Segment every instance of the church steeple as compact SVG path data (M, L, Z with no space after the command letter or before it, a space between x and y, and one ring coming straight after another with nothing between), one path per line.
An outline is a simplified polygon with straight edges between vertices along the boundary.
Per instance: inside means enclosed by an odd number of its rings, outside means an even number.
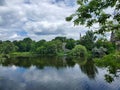
M80 32L79 40L81 40L81 36L82 37Z
M119 33L119 31L113 31L112 30L111 35L110 41L116 45L116 50L119 51L120 51L120 40L118 35Z
M115 32L113 30L111 33L110 41L113 43L115 43L116 39L115 41Z

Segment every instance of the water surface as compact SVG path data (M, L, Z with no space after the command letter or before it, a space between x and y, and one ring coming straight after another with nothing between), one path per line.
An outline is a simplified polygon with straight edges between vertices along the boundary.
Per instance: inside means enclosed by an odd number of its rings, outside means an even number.
M111 82L107 82L110 81L107 79L106 81L105 76L106 74L109 75L108 69L103 67L97 67L91 60L73 59L64 57L60 58L56 57L21 57L17 58L12 58L8 60L2 61L0 63L1 63L0 68L0 90L120 90L120 79L119 77L115 77Z

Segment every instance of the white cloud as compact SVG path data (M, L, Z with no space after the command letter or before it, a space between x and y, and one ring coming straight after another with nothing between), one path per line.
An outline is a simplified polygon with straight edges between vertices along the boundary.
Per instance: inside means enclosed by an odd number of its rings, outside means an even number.
M20 37L16 34L12 34L14 35L9 38L11 39L17 38Z
M8 39L12 40L19 39L23 39L22 33L20 37L18 32L23 30L23 31L27 32L26 36L23 37L31 37L31 38L36 40L43 39L49 40L57 36L62 36L62 35L73 38L78 39L80 30L81 30L81 27L74 27L73 24L65 21L65 17L69 16L72 12L73 13L76 8L76 5L74 5L75 1L73 0L52 0L6 0L6 2L2 3L2 5L0 7L0 32L4 34L0 34L1 39L4 40ZM86 29L84 28L82 27L82 29ZM74 33L75 32L77 33Z
M104 79L104 74L107 73L107 69L105 68L106 69L101 68L97 68L99 73L97 75L96 73L96 78L93 80L89 79L81 70L79 65L76 64L74 67L62 68L56 69L58 68L52 67L44 67L44 69L39 69L35 66L32 66L28 68L18 67L13 65L11 66L6 67L4 66L0 66L0 84L1 90L9 90L9 87L12 90L39 90L37 89L44 90L57 90L55 89L62 90L67 90L65 89L71 90L78 89L82 90L86 89L86 86L92 90L97 90L99 88L105 90L119 90L119 86L120 88L118 81L119 83L120 78L115 78L115 81L110 84L106 83L106 81Z

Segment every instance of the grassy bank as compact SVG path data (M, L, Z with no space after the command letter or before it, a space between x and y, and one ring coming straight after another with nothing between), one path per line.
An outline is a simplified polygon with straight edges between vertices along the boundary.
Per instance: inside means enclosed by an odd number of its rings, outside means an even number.
M25 57L32 56L34 55L30 52L13 52L15 53L10 53L11 58L12 57L14 56L17 57Z
M64 53L63 52L55 54L56 55L52 54L38 54L30 52L13 52L15 53L11 53L10 56L13 57L28 57L41 56L64 56Z

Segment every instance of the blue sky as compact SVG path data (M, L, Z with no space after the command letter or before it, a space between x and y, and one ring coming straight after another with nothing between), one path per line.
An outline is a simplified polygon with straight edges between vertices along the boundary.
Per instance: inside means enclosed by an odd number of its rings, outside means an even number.
M69 38L79 39L79 33L81 32L83 35L87 29L83 26L74 27L74 26L72 22L67 22L65 21L65 17L69 16L71 14L77 9L76 0L0 0L0 39L3 40L18 40L28 37L32 38L34 40L38 40L43 39L50 40L57 36L65 36Z

